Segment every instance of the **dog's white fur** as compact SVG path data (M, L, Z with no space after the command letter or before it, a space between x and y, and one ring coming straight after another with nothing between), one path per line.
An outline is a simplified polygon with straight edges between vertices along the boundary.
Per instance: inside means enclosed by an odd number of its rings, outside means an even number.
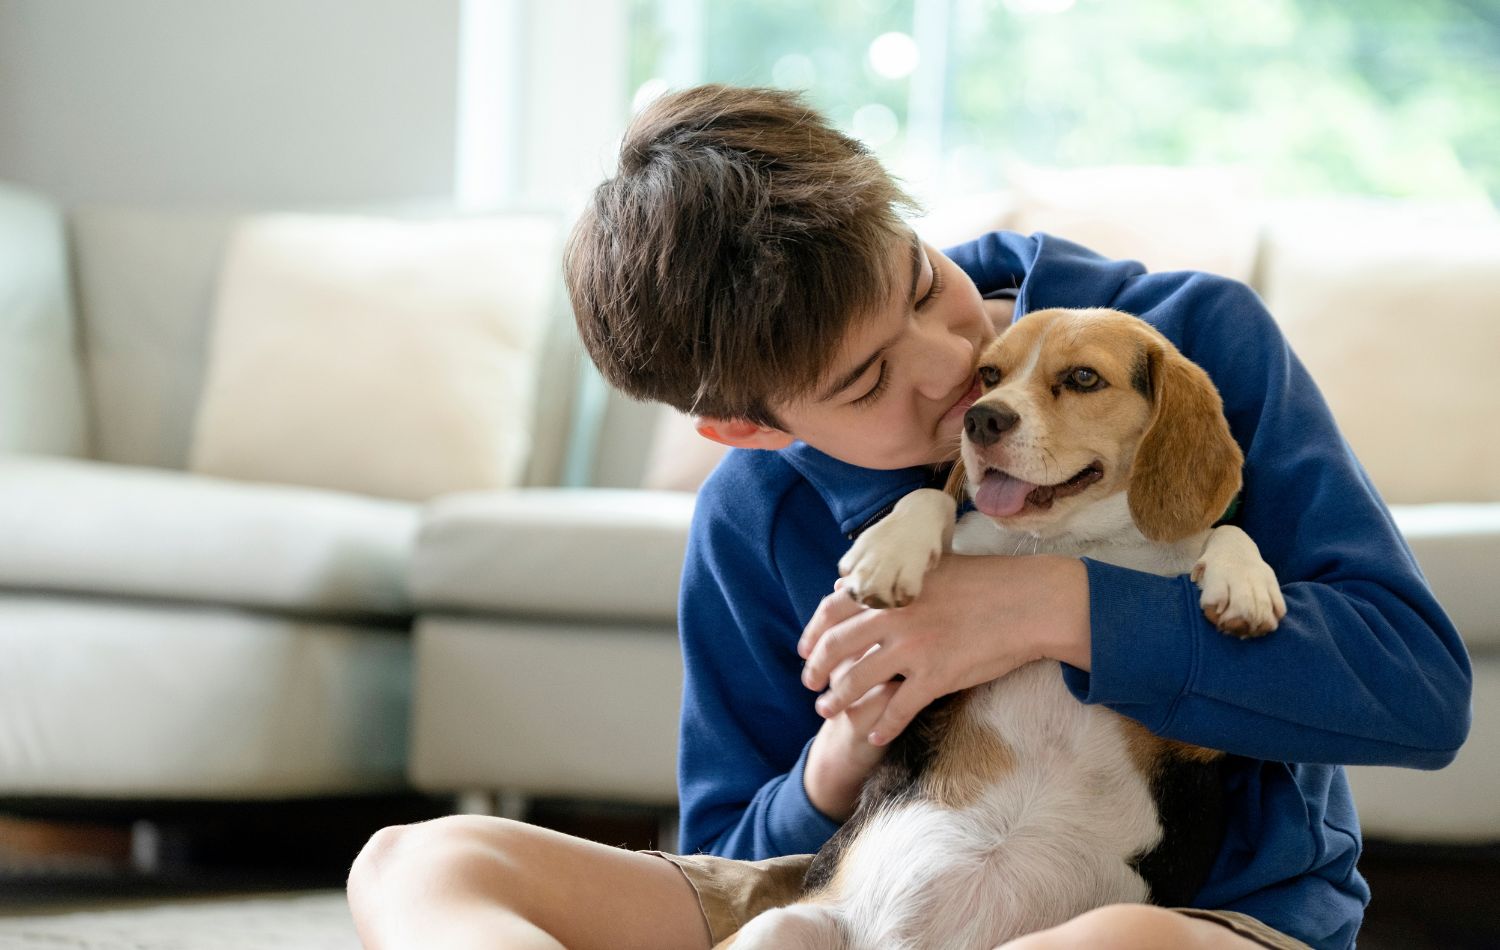
M828 888L801 903L760 915L730 940L735 949L827 950L987 950L1010 938L1064 922L1090 909L1112 903L1146 901L1149 888L1129 863L1157 846L1162 835L1148 779L1131 755L1124 719L1106 708L1081 704L1065 688L1059 663L1041 660L972 691L963 713L1007 746L1014 762L985 787L977 799L955 810L923 797L884 807L868 819L846 851ZM1150 540L1136 524L1124 488L1100 497L1083 497L1018 531L975 511L954 526L955 500L944 492L924 488L902 499L889 516L862 534L839 565L858 597L888 604L906 603L920 593L923 576L947 549L962 554L1059 554L1081 556L1166 577L1190 573L1202 586L1201 603L1224 629L1270 630L1285 611L1276 579L1248 534L1225 525L1170 541ZM1048 338L1041 338L1023 366L1033 371Z

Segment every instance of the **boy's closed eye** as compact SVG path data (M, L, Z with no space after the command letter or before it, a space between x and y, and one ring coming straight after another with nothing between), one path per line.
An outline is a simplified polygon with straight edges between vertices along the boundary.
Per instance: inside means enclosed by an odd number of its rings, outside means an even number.
M944 287L944 283L940 270L931 262L929 257L932 277L927 290L920 300L916 301L914 309L920 312L925 309L928 305L940 295Z
M882 360L880 364L879 372L875 383L867 392L851 401L851 405L857 408L866 406L875 401L885 392L889 381L889 366L888 361Z

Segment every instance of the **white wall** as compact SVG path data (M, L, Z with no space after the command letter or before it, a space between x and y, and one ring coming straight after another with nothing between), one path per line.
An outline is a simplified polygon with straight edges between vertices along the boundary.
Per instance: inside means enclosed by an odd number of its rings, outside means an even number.
M213 203L340 203L451 196L454 187L459 0L0 0L0 178L36 188L69 204L91 201Z

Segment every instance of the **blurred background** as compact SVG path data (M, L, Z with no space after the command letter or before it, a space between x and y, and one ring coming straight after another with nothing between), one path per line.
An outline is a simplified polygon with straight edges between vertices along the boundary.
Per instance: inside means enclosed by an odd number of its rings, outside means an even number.
M703 0L570 0L552 5L503 0L428 3L278 0L257 6L165 0L122 2L5 0L0 66L4 173L70 200L364 200L457 194L475 202L564 200L593 185L610 166L610 149L632 109L667 88L709 81L803 88L816 106L867 143L924 199L1001 188L1013 163L1058 167L1136 164L1235 166L1251 171L1266 195L1350 194L1492 204L1500 194L1500 8L1490 0L1256 0L1222 5L1200 0L847 0L707 3Z
M1457 763L1440 773L1352 768L1375 897L1363 944L1374 947L1500 946L1490 895L1500 886L1500 516L1500 376L1500 0L820 0L258 0L0 0L0 943L172 947L166 934L244 930L262 946L353 946L338 886L361 843L379 826L462 811L506 815L637 848L675 841L676 589L695 489L719 456L679 415L610 394L581 356L560 279L560 245L634 113L664 91L707 81L792 88L875 151L927 210L913 225L939 247L1000 227L1053 233L1154 268L1208 269L1253 285L1306 363L1475 658L1475 730Z
M1228 4L1177 0L950 0L724 3L635 0L631 6L631 86L635 104L664 87L703 81L766 84L808 90L812 102L876 150L891 168L929 199L1002 187L1007 166L1019 163L1057 167L1128 164L1229 165L1252 169L1267 194L1281 196L1336 193L1493 203L1499 196L1500 98L1496 96L1498 6L1478 0L1381 0L1354 4L1307 0L1268 0Z

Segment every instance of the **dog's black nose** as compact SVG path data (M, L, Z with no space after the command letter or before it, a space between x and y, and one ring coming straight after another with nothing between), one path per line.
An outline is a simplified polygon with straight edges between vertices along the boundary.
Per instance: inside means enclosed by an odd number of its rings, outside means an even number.
M989 446L996 442L1019 422L1019 415L1009 407L1003 404L982 404L973 406L966 411L964 418L965 433L970 440L980 446Z

